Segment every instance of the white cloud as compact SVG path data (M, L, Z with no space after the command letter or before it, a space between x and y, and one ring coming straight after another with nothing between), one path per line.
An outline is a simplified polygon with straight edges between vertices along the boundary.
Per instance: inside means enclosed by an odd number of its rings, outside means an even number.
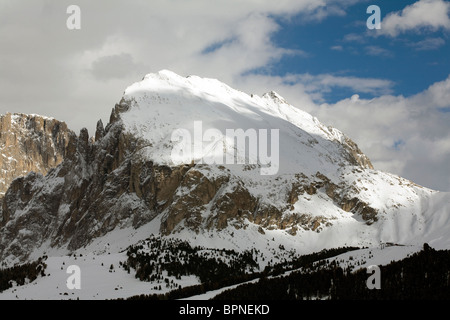
M450 192L450 184L441 176L448 176L448 163L450 163L450 135L449 131L450 113L442 113L439 108L450 107L450 77L445 80L431 85L427 90L410 97L385 95L370 100L364 99L348 98L333 104L322 104L312 111L322 122L337 127L355 140L363 151L370 157L376 168L401 175L423 185Z
M306 74L290 75L292 81L300 82L305 85L306 91L312 93L317 92L328 92L333 88L344 88L351 89L356 92L363 93L368 93L376 95L390 93L394 83L389 80L373 78L364 78L348 76L337 76L330 74L322 74L316 75Z
M371 56L390 57L393 57L393 53L389 50L378 46L370 45L372 46L366 46L365 49L366 54L370 55Z
M343 41L348 42L353 42L364 43L368 41L368 40L367 36L363 34L353 33L349 33L344 36Z
M335 45L335 46L330 47L331 50L338 51L343 51L343 46L339 45Z
M441 0L420 0L411 5L407 6L400 12L389 13L382 21L381 28L378 33L395 37L402 33L410 31L417 32L424 29L435 31L441 28L443 29L450 30L450 20L449 16L450 8L450 2Z
M407 44L415 49L415 50L420 51L431 50L435 50L439 48L445 44L445 40L443 38L437 37L435 38L427 38L423 40L415 42L414 42Z
M425 91L415 96L415 101L425 107L426 112L427 110L435 108L445 108L450 107L450 75L445 81L437 82L432 85Z
M261 94L273 90L279 92L296 106L308 112L314 111L317 102L321 102L325 101L323 94L343 88L360 93L367 93L375 95L386 94L390 93L394 84L392 81L383 79L354 77L350 76L338 76L330 74L322 74L314 75L307 73L303 74L289 74L282 76L258 75L250 74L236 78L234 82L235 86L250 93Z

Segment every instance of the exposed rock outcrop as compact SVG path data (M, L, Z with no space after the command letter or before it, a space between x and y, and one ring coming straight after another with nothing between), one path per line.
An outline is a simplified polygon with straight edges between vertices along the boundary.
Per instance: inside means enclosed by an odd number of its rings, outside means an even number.
M14 114L8 113L0 117L0 166L1 170L0 187L0 197L2 197L13 180L18 177L27 175L31 171L45 175L52 168L56 167L64 158L68 151L67 148L70 143L75 137L72 131L68 129L67 125L63 122L54 119L36 115L29 115L16 113Z

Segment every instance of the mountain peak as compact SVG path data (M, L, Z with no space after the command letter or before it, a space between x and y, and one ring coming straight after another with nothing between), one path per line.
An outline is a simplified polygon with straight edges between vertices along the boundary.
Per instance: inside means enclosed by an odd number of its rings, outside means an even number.
M361 164L359 160L361 151L357 149L358 157L347 150L348 145L336 138L336 130L330 130L311 115L287 103L283 97L274 91L265 94L261 97L244 93L229 86L215 79L203 78L196 76L182 77L171 71L163 70L156 73L147 74L142 81L134 83L125 90L119 114L126 131L142 140L148 158L158 163L170 165L174 164L171 151L175 148L179 148L192 150L192 157L186 159L186 163L205 158L207 151L216 157L223 153L223 157L236 155L240 162L258 158L257 149L253 154L245 155L246 150L237 147L225 133L232 131L242 130L246 133L279 132L279 136L272 149L268 146L268 150L279 150L281 155L278 174L292 174L300 171L306 174L313 174L319 171L335 175L336 165L341 166L345 163L354 165ZM178 130L184 130L190 133L192 139L185 145L176 144L173 140L173 134ZM203 138L203 134L209 130L214 130L217 140L195 142L194 137ZM201 127L196 133L196 124ZM258 145L258 141L254 140L254 145ZM200 142L204 148L198 148Z
M238 90L235 90L218 80L210 78L202 78L194 75L190 75L186 77L181 76L176 73L169 70L162 70L155 73L150 73L144 76L142 80L131 85L125 90L124 97L139 96L145 92L147 95L153 92L158 92L159 94L163 94L168 91L171 92L183 90L188 91L193 95L198 94L200 95L209 93L215 95L221 94L222 95L226 95L232 92L236 94Z
M262 96L263 98L270 99L277 103L289 104L287 102L281 95L274 91L269 91L271 92L266 93Z

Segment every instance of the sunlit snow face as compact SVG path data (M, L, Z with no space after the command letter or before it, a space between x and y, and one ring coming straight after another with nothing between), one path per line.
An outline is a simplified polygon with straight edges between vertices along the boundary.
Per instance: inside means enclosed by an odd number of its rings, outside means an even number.
M202 164L214 164L218 165L229 164L253 164L262 166L260 169L260 175L273 175L278 173L279 165L279 129L271 129L270 134L271 140L268 144L268 129L257 129L251 128L246 130L240 129L226 129L225 135L219 129L213 128L209 128L203 132L203 125L202 121L195 121L193 136L188 129L178 128L172 132L171 139L173 146L171 157L173 164L178 165L192 162ZM270 149L270 157L268 153Z

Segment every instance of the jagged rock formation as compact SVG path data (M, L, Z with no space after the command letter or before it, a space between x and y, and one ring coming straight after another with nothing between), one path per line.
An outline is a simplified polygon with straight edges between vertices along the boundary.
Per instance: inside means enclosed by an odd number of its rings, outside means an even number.
M36 115L14 114L9 113L0 116L0 166L1 170L0 183L0 197L2 197L13 180L18 177L27 175L31 171L45 175L50 169L56 167L64 158L69 141L74 138L72 133L67 127L65 123L54 119Z
M255 226L262 236L270 230L283 230L287 235L301 237L307 234L335 230L354 225L356 230L368 230L372 238L366 241L403 238L401 234L385 234L377 231L398 222L389 220L389 215L405 212L418 217L414 223L422 223L423 212L414 205L424 197L430 197L432 191L413 185L404 179L373 170L371 163L354 142L337 130L323 126L318 120L289 105L277 93L270 93L260 98L240 93L216 81L193 78L182 78L167 71L147 77L136 85L140 91L128 90L121 102L114 107L107 127L99 120L94 139L90 139L86 129L82 129L78 137L53 135L56 139L51 142L63 149L64 161L45 176L39 173L33 173L13 181L4 198L0 231L0 259L26 260L30 253L44 245L75 250L117 228L130 227L138 228L156 219L160 222L160 234L167 235L185 231L200 233L210 230L243 229ZM217 114L229 126L229 119L257 127L259 122L280 129L280 170L277 175L262 177L259 173L259 165L202 164L192 161L173 166L168 160L173 146L169 134L177 128L188 127L191 120L201 116L205 127L212 118L218 127ZM51 128L47 122L44 129L57 132L55 123ZM225 142L223 149L230 152ZM352 233L348 239L357 238Z

